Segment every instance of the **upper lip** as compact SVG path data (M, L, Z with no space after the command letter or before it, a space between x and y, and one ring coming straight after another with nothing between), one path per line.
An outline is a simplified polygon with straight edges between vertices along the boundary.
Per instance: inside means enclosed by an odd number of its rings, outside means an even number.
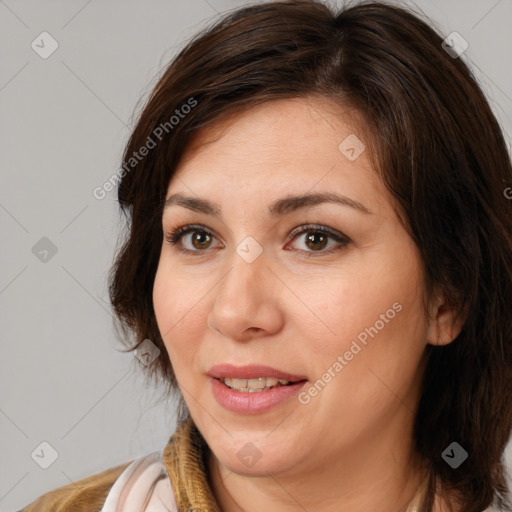
M217 364L210 368L207 374L211 377L219 379L222 378L233 378L248 379L262 377L272 377L280 379L284 379L293 382L307 380L306 376L292 374L281 370L264 365L253 365L237 366L227 363L220 364Z

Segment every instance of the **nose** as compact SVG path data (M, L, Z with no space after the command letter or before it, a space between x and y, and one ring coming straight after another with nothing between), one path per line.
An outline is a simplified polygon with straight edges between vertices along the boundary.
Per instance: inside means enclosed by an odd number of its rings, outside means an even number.
M224 337L239 341L245 341L277 333L282 328L283 318L283 312L278 298L283 285L268 266L264 253L250 263L244 260L237 252L233 250L233 256L230 260L231 266L225 274L216 288L216 296L208 317L207 323L210 328Z

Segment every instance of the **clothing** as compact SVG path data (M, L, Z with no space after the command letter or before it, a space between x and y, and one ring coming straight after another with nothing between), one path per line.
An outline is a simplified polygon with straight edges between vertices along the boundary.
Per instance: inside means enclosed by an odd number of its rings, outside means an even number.
M178 512L177 506L174 495L166 469L162 462L162 451L152 453L136 460L127 467L113 485L102 508L102 512L138 512L142 511L161 512Z
M209 484L206 470L207 464L208 447L191 418L187 421L179 423L165 448L68 485L46 493L18 512L184 512L192 510L203 512L221 512L216 502ZM424 488L423 483L406 512L417 512Z
M206 469L207 446L192 419L180 423L164 449L104 471L51 491L41 496L18 512L170 512L187 512L190 508L203 512L220 512L208 483Z

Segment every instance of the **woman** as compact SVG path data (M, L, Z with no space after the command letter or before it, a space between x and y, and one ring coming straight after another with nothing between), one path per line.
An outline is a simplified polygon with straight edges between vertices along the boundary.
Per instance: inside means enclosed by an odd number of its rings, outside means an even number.
M299 0L256 5L233 11L188 44L170 64L151 95L126 148L117 195L132 228L111 272L110 295L126 341L131 335L147 371L179 396L179 424L165 449L46 494L22 510L185 511L342 511L365 510L423 512L510 510L503 455L512 428L512 204L505 191L512 185L512 166L500 126L461 55L460 38L447 41L409 10L370 1L332 13L322 2Z

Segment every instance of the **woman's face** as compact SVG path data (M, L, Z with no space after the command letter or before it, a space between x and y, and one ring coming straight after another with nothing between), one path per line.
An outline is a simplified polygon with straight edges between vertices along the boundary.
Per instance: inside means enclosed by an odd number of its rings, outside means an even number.
M286 474L302 471L319 471L327 465L353 468L361 459L396 456L389 447L405 446L412 437L412 424L419 393L429 326L422 308L424 286L419 253L394 212L390 197L370 165L368 153L361 145L367 136L348 122L347 112L324 99L271 101L203 131L186 152L170 182L166 198L178 194L191 199L188 203L175 199L165 209L162 220L164 237L153 293L155 315L182 393L197 426L220 463L234 472L247 475ZM263 365L307 381L264 391L235 391L209 375L213 366L224 364L236 366ZM343 199L336 201L281 201L295 196L335 194ZM186 225L196 226L173 244L166 241L174 228ZM250 383L231 381L237 387L269 385L276 381L262 379ZM245 375L251 378L273 376L271 370L256 370ZM204 206L203 202L214 204L214 213Z

